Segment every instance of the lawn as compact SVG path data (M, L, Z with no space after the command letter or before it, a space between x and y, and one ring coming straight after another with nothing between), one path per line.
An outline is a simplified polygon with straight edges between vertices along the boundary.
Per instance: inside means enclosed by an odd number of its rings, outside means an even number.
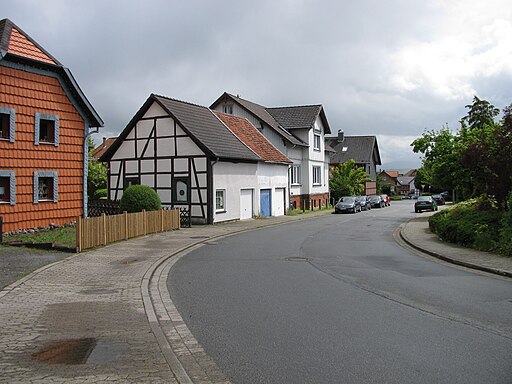
M50 244L52 244L57 247L63 247L72 249L76 249L76 232L75 227L64 227L50 230L43 230L32 233L23 233L6 236L3 236L3 243L8 245L14 243Z

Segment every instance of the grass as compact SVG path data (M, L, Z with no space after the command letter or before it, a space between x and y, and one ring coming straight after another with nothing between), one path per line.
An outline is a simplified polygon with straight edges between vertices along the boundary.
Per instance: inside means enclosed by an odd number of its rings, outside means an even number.
M327 207L317 208L313 210L307 210L303 211L302 209L292 209L288 210L286 214L289 216L293 216L303 214L307 214L319 211L330 210L334 209L333 208L333 206L329 205Z
M76 248L76 231L75 227L65 227L49 230L44 230L32 233L23 233L6 236L3 237L4 244L15 243L23 242L21 243L42 244L52 244L55 246L69 248L73 249Z

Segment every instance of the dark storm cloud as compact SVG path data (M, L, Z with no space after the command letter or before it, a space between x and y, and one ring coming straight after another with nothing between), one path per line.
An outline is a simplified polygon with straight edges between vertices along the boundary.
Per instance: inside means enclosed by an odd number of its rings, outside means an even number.
M417 157L409 151L407 141L421 134L424 128L439 128L447 122L454 128L474 92L481 92L500 108L512 102L510 87L512 72L506 64L491 74L482 74L482 55L501 56L491 48L507 46L501 43L511 22L510 11L503 11L484 17L480 7L470 14L475 23L469 29L474 35L466 35L457 21L466 3L459 1L374 1L344 2L326 1L160 1L24 1L0 0L2 16L10 18L63 63L71 69L86 94L106 122L102 135L117 135L151 92L208 105L224 91L241 94L245 98L270 106L316 103L323 103L333 132L341 127L348 134L374 134L379 136L384 162L404 161L417 166ZM485 43L473 52L470 47L479 37L479 28L483 31ZM469 54L474 57L467 70L457 71ZM452 50L450 45L466 47L466 51ZM502 23L493 23L496 18L504 19Z

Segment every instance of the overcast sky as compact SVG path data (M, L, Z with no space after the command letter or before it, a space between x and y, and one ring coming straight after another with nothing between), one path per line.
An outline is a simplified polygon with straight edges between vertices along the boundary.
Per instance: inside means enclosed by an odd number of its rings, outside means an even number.
M225 91L269 107L323 103L332 132L343 129L347 135L377 135L384 169L417 167L420 162L409 146L426 129L439 129L444 124L455 130L474 94L501 109L512 103L512 9L509 0L453 0L265 1L206 1L147 0L143 1L91 0L0 0L1 18L9 18L73 72L86 95L105 122L105 126L95 140L119 134L149 95L155 93L207 106Z

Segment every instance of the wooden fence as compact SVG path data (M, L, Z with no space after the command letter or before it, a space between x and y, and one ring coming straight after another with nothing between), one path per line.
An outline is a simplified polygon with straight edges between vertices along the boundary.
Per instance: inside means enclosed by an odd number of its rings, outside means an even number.
M173 210L145 211L134 213L126 213L108 216L104 214L100 217L86 218L77 217L76 235L77 252L90 248L109 244L114 242L148 234L170 230L180 229L180 212L178 208Z

